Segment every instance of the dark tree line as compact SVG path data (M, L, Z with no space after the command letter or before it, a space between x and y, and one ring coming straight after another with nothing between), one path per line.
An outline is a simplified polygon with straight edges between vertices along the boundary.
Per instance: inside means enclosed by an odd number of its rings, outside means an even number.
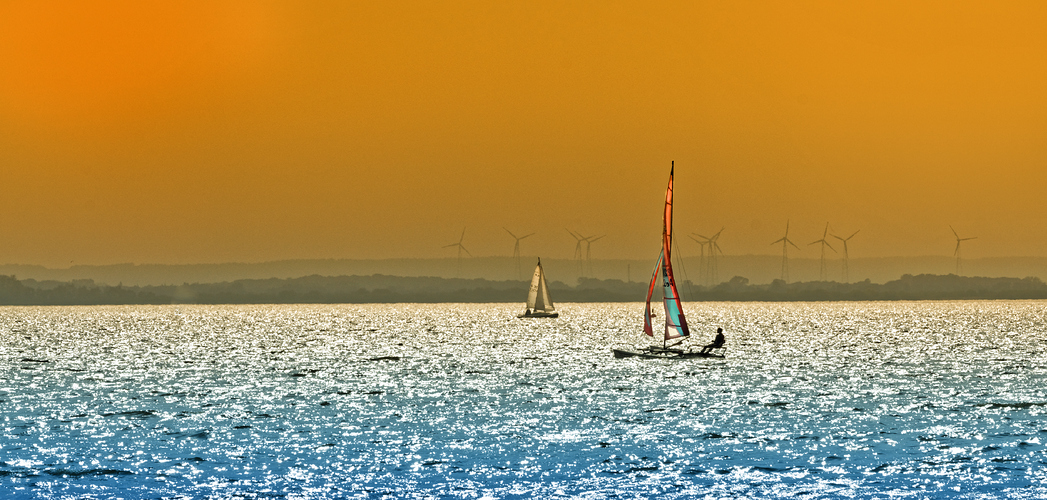
M12 276L0 276L0 305L212 304L293 303L379 303L524 302L528 283L517 281L495 281L480 279L454 279L373 275L369 276L311 276L289 279L239 280L233 282L134 287L99 285L90 280L54 282L21 281ZM753 285L746 278L737 277L713 287L701 287L688 282L678 283L683 299L691 301L858 301L883 300L1047 299L1047 284L1037 278L985 278L950 275L906 275L881 285L866 281L857 283L815 282L789 283L777 280L769 284ZM645 300L647 283L582 278L575 287L553 281L550 286L554 302L633 302Z

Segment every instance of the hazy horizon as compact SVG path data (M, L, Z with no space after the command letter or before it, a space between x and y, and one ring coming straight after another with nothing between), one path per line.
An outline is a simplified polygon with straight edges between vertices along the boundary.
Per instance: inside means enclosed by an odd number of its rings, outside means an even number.
M75 265L64 268L51 268L35 265L0 264L0 275L12 275L19 279L66 282L89 279L99 284L139 286L229 282L244 279L288 279L314 275L329 276L368 276L372 275L526 281L532 272L535 258L523 256L518 269L514 258L502 256L463 258L460 269L456 258L354 260L344 259L289 260L252 263L152 264ZM925 274L944 275L955 273L955 258L942 256L853 258L849 262L849 279L843 280L842 260L826 260L825 281L856 282L866 280L881 284L904 276ZM676 253L676 279L702 285L718 284L739 275L754 284L765 284L781 277L781 257L764 255L734 256L720 257L715 274L698 264L702 261L696 256ZM542 257L548 280L573 285L582 277L640 282L649 281L652 262L648 259L607 260L593 258L591 270L586 263L571 259ZM1047 257L1002 257L963 260L960 275L995 278L1015 278L1036 277L1047 282ZM789 282L821 281L820 260L815 258L789 258Z
M464 226L464 246L475 255L506 255L514 243L503 227L519 235L537 232L520 243L526 255L570 256L575 244L564 228L589 236L607 235L591 246L594 259L656 259L669 163L675 161L675 233L684 253L698 254L686 235L725 230L719 242L727 254L781 255L773 245L790 223L791 257L814 257L826 223L841 237L861 230L849 246L851 258L952 254L958 232L966 259L1012 256L1047 257L1047 225L1041 193L1047 182L1047 69L1040 60L1047 49L1047 4L1040 2L880 2L856 5L821 0L783 4L706 2L525 3L396 3L193 1L157 5L116 0L89 3L11 2L0 4L0 164L6 189L0 200L0 261L57 266L137 262L175 264L323 259L450 258Z

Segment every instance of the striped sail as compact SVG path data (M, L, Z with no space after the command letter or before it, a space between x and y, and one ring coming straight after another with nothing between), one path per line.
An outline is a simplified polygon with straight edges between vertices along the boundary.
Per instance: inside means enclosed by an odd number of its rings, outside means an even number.
M663 228L662 247L649 288L646 304L645 315L644 334L654 337L651 304L657 280L661 276L662 294L665 315L665 326L664 339L667 340L680 337L689 336L689 329L683 311L679 293L673 275L671 261L672 223L672 208L673 170L671 172L666 195L665 208L663 216Z
M689 329L682 308L680 297L673 277L671 264L668 259L663 259L662 269L663 289L663 297L665 313L665 340L680 337L689 336Z

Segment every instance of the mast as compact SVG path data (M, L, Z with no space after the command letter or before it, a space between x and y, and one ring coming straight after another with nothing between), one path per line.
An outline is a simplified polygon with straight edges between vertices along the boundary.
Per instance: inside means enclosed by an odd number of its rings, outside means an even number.
M667 279L668 275L665 270L667 266L671 261L672 215L672 198L674 171L674 160L671 160L671 168L669 180L666 193L666 197L663 218L663 238L662 263L663 287L668 286ZM667 347L669 323L670 320L668 307L666 307L665 313L665 331L663 337L663 349Z

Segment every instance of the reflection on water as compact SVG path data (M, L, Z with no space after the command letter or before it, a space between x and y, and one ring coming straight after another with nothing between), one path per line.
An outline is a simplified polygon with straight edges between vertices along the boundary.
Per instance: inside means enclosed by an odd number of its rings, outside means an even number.
M0 308L0 493L27 498L111 497L278 497L305 498L405 496L458 498L559 496L616 497L948 497L1047 497L1047 353L1047 301L685 304L699 346L710 340L717 325L728 332L728 359L674 361L612 358L609 347L640 343L640 304L563 304L560 319L520 320L518 304L90 307Z

